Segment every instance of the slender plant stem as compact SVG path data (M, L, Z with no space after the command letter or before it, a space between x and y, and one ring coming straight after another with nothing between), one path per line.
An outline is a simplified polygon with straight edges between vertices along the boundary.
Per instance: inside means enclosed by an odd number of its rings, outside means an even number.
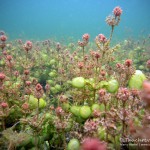
M94 90L93 94L94 96L93 103L95 103L96 95L96 90Z
M106 103L104 103L105 108L104 121L106 125L106 115L107 109L106 111L107 107ZM107 125L106 128L106 141L108 141L108 136Z
M125 126L125 118L124 114L125 108L125 102L123 102L123 114L122 127L122 135L124 138Z
M111 28L110 39L109 41L111 41L113 34L114 30L114 26L110 26L113 28Z
M35 144L36 150L40 150L39 149L38 145L39 147L39 142L38 144L39 140L38 138L39 138L37 133L35 133Z
M2 122L2 127L4 131L5 129L5 119L3 117Z
M39 102L40 100L38 98L38 102L37 113L37 120L38 122L39 114Z
M84 50L84 45L82 50L83 52L83 63L84 61L85 51Z

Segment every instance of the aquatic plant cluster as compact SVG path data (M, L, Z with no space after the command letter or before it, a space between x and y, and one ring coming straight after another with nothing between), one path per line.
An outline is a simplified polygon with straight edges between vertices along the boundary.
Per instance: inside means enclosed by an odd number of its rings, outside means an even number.
M110 37L107 38L104 34L97 35L95 39L95 47L90 41L90 35L86 33L82 36L82 40L75 44L71 42L68 46L64 46L51 40L47 40L42 42L27 41L24 43L21 39L10 43L7 42L7 37L4 32L0 32L0 46L1 50L0 61L0 128L1 133L0 142L0 148L4 150L35 150L33 149L46 150L50 149L53 150L100 150L113 149L117 150L122 149L147 149L150 145L150 111L150 76L149 72L150 68L150 59L143 57L143 71L137 70L133 60L128 58L124 59L129 55L124 55L123 63L120 56L121 49L127 47L127 45L118 44L113 47L110 46L114 30L119 24L121 20L122 10L120 7L115 7L112 15L106 18L106 22L111 28ZM144 142L142 139L148 139ZM145 53L140 51L141 54Z

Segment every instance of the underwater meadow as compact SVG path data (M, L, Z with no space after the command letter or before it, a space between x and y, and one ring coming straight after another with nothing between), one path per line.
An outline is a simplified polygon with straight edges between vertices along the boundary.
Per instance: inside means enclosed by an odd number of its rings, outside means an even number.
M150 18L150 0L57 0L0 0L0 106L0 150L150 150Z

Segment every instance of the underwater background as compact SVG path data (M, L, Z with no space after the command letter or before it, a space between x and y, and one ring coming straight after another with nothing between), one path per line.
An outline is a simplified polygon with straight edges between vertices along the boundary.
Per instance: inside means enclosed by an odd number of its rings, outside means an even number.
M91 37L91 41L94 40L95 36L100 33L103 33L108 36L110 28L106 24L105 20L107 15L112 13L111 11L115 6L119 6L123 9L123 13L120 24L115 32L113 42L123 40L129 38L133 38L138 39L144 36L148 36L150 32L150 0L42 0L0 0L0 11L1 9L0 18L0 30L4 30L9 36L9 40L20 39L18 38L25 39L44 40L50 38L56 39L56 40L64 42L71 41L76 41L85 33L89 33Z
M150 0L0 0L0 101L0 150L137 150L150 150L150 25Z

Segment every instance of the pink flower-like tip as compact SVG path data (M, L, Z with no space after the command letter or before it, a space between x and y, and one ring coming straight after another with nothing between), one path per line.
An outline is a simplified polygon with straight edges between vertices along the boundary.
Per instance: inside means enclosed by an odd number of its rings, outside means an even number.
M99 140L100 139L94 138L86 138L81 146L81 150L106 150L106 145Z
M23 109L25 110L29 109L29 104L28 103L24 103L22 106Z
M107 75L105 74L107 73L103 70L101 70L100 74L103 76Z
M27 41L26 44L28 46L32 47L32 42L31 41Z
M150 82L148 81L144 81L143 84L143 90L141 94L141 96L142 100L146 102L149 107L150 105Z
M6 102L2 102L1 105L2 108L4 109L8 107L8 104Z
M6 76L5 74L1 72L0 75L0 80L4 80Z
M19 71L15 71L14 74L17 78L19 75Z
M100 54L97 52L95 52L95 58L98 59L100 58Z
M27 86L30 86L31 85L31 81L27 81L25 82Z
M42 85L38 83L35 88L36 88L36 91L40 91L44 88L41 86Z
M11 55L7 55L6 58L9 62L10 61L12 60L12 56Z
M78 45L81 47L87 46L86 45L86 43L82 41L78 41Z
M30 71L29 70L25 70L24 73L25 75L29 75Z
M148 81L144 81L143 84L143 89L144 91L148 91L150 94L150 82Z
M100 89L99 92L99 96L101 97L105 95L106 94L106 90L104 89Z
M7 55L7 51L5 50L1 53L3 53L3 55Z
M7 40L7 36L3 35L1 35L0 38L1 41L4 42Z
M64 112L62 108L61 107L57 107L55 110L56 114L59 116L61 116Z
M84 66L83 62L79 62L78 65L79 69L82 69Z
M121 68L122 66L122 64L118 63L116 65L117 68Z
M45 90L48 90L46 91L50 90L50 85L47 83L45 86Z
M147 64L147 68L150 68L150 60L148 60L146 64Z
M100 34L98 35L100 42L105 43L107 41L106 37L102 34Z
M118 6L114 8L113 13L116 17L121 16L122 13L122 9Z
M132 65L132 60L131 59L127 59L125 62L125 64L128 68L129 67Z
M90 37L91 36L87 33L83 35L82 38L83 40L88 41Z
M32 49L32 42L31 41L27 41L24 45L24 48L27 52Z

